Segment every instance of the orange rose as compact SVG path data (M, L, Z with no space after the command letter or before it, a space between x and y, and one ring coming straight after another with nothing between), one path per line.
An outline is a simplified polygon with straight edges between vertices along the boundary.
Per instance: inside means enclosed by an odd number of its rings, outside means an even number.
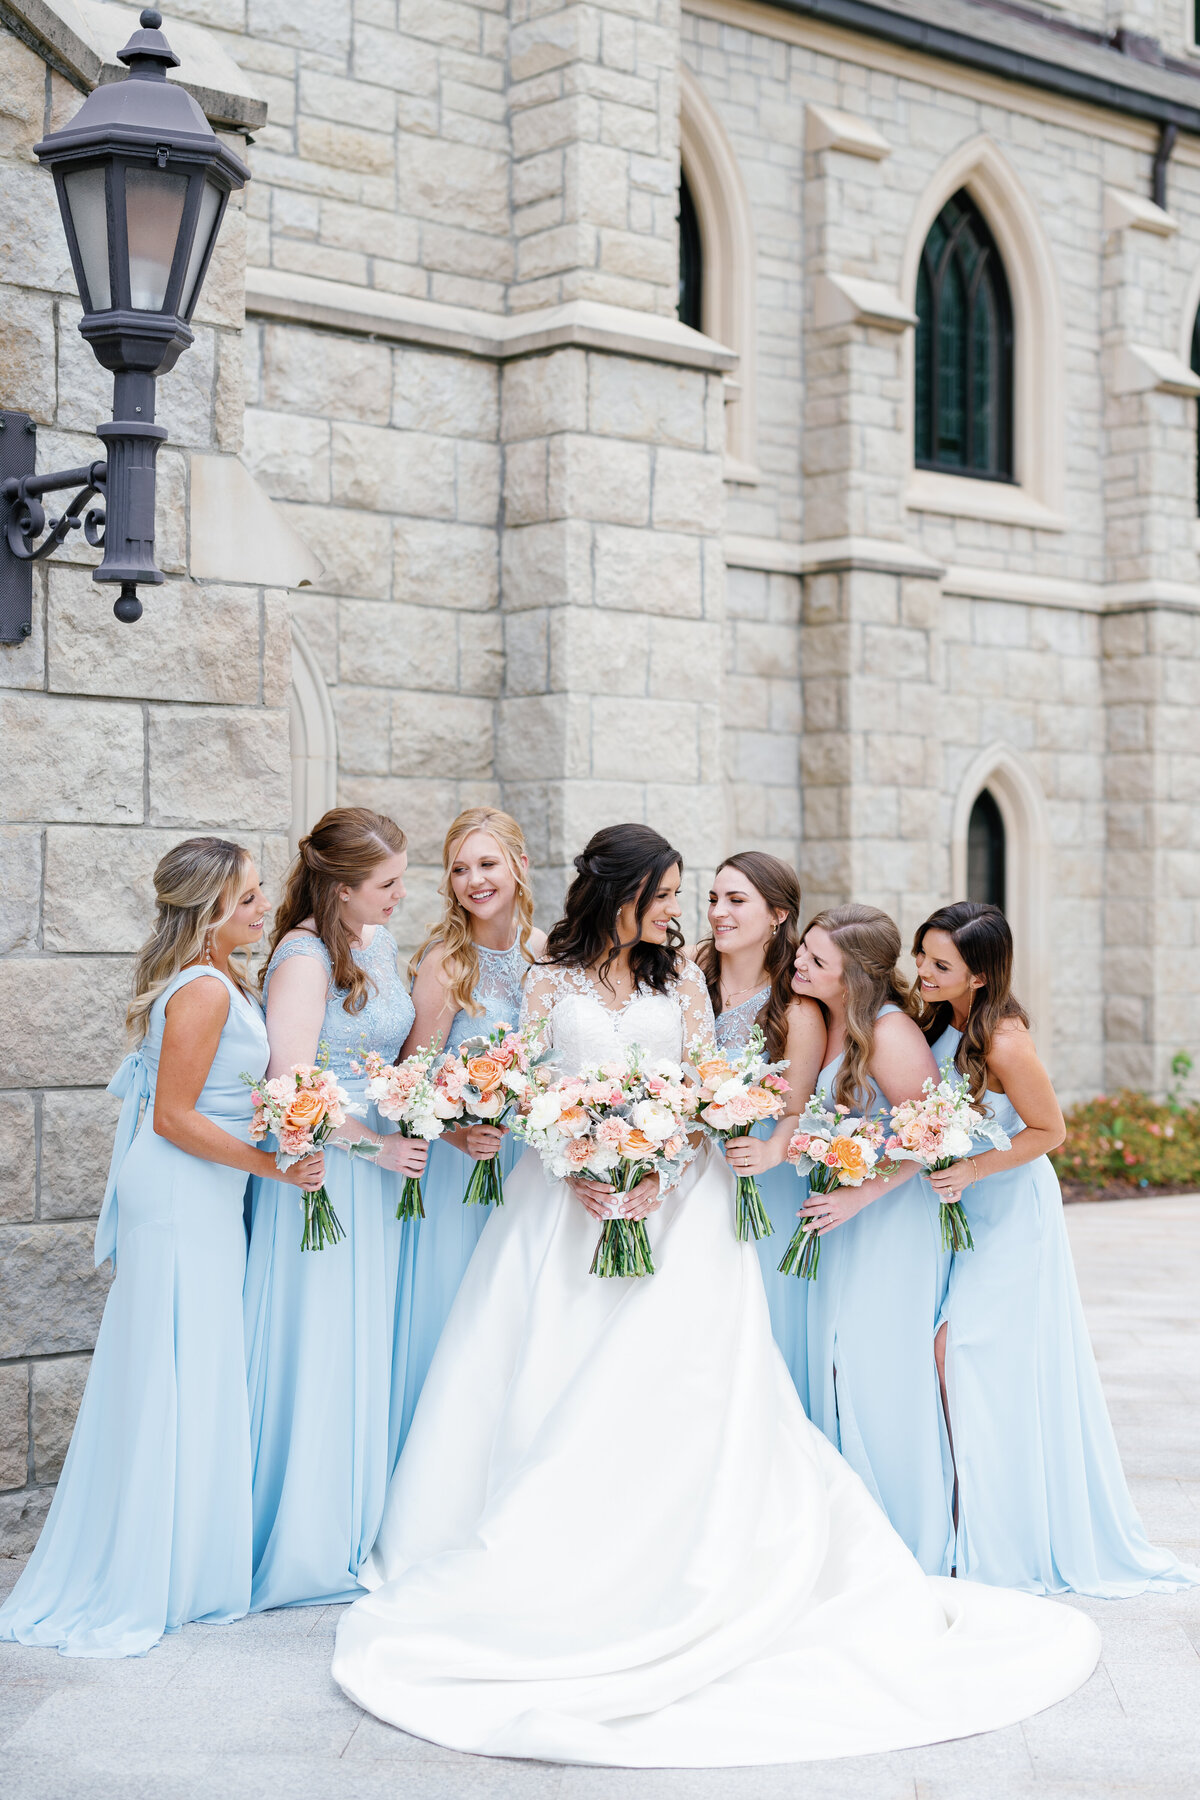
M321 1123L326 1111L325 1099L318 1090L301 1088L297 1090L285 1109L283 1123L289 1130L299 1132L312 1132Z
M715 1089L732 1076L734 1072L730 1064L724 1058L716 1057L698 1066L698 1071L702 1084L707 1087Z
M467 1072L470 1083L483 1094L490 1093L499 1085L503 1074L503 1066L495 1057L485 1054L468 1059Z
M631 1128L623 1141L623 1153L629 1158L639 1158L647 1154L655 1154L657 1147L643 1132L636 1128Z
M855 1180L865 1178L868 1173L868 1166L860 1144L847 1136L835 1136L830 1143L829 1163L839 1171Z
M758 1085L751 1085L746 1091L746 1099L760 1118L769 1118L776 1115L781 1106L779 1098L768 1090Z

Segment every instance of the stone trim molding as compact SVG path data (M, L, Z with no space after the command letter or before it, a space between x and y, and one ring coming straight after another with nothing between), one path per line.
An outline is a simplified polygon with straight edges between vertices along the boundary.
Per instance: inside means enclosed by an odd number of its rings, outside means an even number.
M1107 186L1104 191L1102 222L1105 230L1137 229L1165 237L1173 235L1178 229L1178 221L1169 213L1152 201L1136 193Z
M317 658L300 627L292 621L292 682L289 698L289 719L292 778L292 819L289 837L293 854L302 838L323 814L337 804L338 746L336 719L329 691Z
M892 153L891 146L875 127L867 121L842 111L808 102L805 109L805 149L814 153L831 150L876 161L882 160Z
M136 9L81 0L0 0L0 20L76 87L85 93L107 82L123 78L126 72L115 56L136 25ZM196 100L212 124L244 132L261 128L267 121L267 102L249 75L238 66L207 28L171 16L165 25L186 73L178 83ZM169 71L168 79L177 79L177 71Z
M713 104L689 68L680 65L680 156L697 211L704 257L703 322L705 335L737 352L737 383L727 382L726 427L726 479L746 484L757 483L756 246L749 201L735 152Z
M1041 784L1024 759L1007 744L995 742L978 753L962 776L953 805L951 825L951 891L956 897L967 893L967 833L971 810L980 792L986 787L995 797L1004 824L1006 844L1006 910L1015 939L1014 989L1029 1013L1043 1059L1052 1056L1049 875L1052 847L1048 807Z
M726 566L799 576L855 569L937 580L944 574L944 566L913 547L899 542L853 537L796 543L729 533L722 542Z
M960 188L966 188L983 212L1003 258L1014 311L1014 484L985 481L914 469L907 499L908 508L1027 525L1046 530L1064 529L1065 403L1063 375L1066 359L1062 310L1053 255L1037 213L1014 170L993 140L985 134L964 143L940 168L913 211L898 289L907 303L914 303L920 258L927 234L943 204ZM908 337L902 347L906 454L910 469L914 459L914 340Z
M251 315L385 341L444 349L489 360L505 361L571 346L720 373L736 368L737 352L685 326L675 319L582 299L514 315L501 315L279 270L251 267L246 272L246 311Z
M1186 396L1200 395L1200 380L1185 361L1170 351L1149 346L1132 344L1118 346L1113 374L1112 391L1118 395L1140 392L1157 391Z
M901 297L883 283L838 273L817 275L814 286L814 324L818 330L851 322L893 332L904 332L917 325L917 316Z

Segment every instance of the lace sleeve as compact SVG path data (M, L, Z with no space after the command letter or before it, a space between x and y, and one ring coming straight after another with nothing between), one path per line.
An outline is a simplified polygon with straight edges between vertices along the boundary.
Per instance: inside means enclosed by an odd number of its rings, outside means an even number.
M694 962L685 961L674 987L674 996L680 1007L683 1020L683 1044L685 1056L691 1043L697 1038L711 1042L715 1035L715 1022L708 987L701 970Z
M263 1001L265 1006L268 989L272 976L281 964L295 956L300 955L322 963L332 989L332 961L323 940L313 933L305 931L283 941L275 950L270 960L263 983Z
M520 1029L524 1030L537 1021L543 1021L539 1037L539 1045L542 1050L551 1049L554 1043L552 1023L553 1006L562 988L562 972L554 966L533 964L528 970L523 984L520 1015Z

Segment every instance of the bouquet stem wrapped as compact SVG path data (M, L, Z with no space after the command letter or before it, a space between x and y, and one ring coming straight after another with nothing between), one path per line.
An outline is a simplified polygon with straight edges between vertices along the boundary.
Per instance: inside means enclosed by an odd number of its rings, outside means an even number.
M844 1104L828 1109L819 1094L810 1099L785 1154L801 1176L807 1176L810 1193L828 1194L843 1186L859 1187L874 1173L885 1133L879 1121L852 1115ZM807 1207L802 1207L799 1223L779 1265L780 1272L813 1281L818 1274L821 1236L815 1230Z
M764 1056L765 1037L761 1027L755 1026L743 1051L731 1062L713 1043L694 1041L689 1050L691 1065L700 1086L700 1105L696 1122L718 1142L749 1135L760 1120L778 1119L784 1112L788 1085L779 1072L788 1066L786 1062L769 1063ZM739 1174L735 1183L735 1229L739 1241L760 1240L774 1233L754 1175Z
M602 1278L625 1278L651 1275L655 1272L649 1240L644 1220L631 1220L617 1214L604 1221L590 1267L590 1273ZM610 1175L617 1194L628 1193L648 1173L652 1172L652 1165L622 1162Z
M250 1128L251 1141L259 1142L271 1132L277 1140L276 1164L283 1171L332 1141L350 1156L372 1157L380 1147L372 1140L335 1140L332 1135L345 1121L347 1114L359 1112L327 1066L328 1051L322 1045L323 1059L314 1065L294 1065L287 1074L262 1083L243 1072L240 1079L251 1089L255 1109ZM345 1233L324 1185L313 1192L303 1192L302 1251L319 1250L343 1240Z

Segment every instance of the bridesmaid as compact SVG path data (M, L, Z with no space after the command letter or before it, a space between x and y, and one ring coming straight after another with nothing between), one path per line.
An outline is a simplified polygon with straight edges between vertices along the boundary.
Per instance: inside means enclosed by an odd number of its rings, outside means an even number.
M1111 1598L1188 1586L1200 1577L1148 1542L1125 1481L1076 1284L1057 1178L1046 1154L1063 1142L1065 1127L1049 1076L1036 1054L1025 1013L1011 992L1013 948L1009 925L997 907L964 900L938 910L917 930L914 946L927 1034L940 1064L954 1063L1012 1140L1011 1150L998 1152L981 1139L970 1156L929 1178L942 1201L962 1200L976 1248L954 1256L937 1344L957 1476L957 1530L954 1559L958 1576L1041 1594L1069 1591Z
M756 1023L764 1030L768 1059L788 1062L788 1113L778 1121L761 1121L750 1136L727 1141L724 1153L735 1173L756 1175L774 1234L757 1242L774 1334L806 1409L808 1404L807 1353L807 1282L779 1274L778 1265L794 1230L806 1189L783 1157L800 1112L813 1091L825 1052L825 1018L817 1001L798 997L792 985L801 892L796 874L785 862L764 853L748 850L726 858L713 877L707 913L711 936L690 953L705 975L714 1011L718 1047L730 1054L742 1052Z
M939 1207L910 1162L893 1174L815 1197L811 1213L822 1235L820 1266L808 1298L809 1416L854 1467L927 1573L944 1573L952 1531L949 1456L932 1347L950 1263L941 1249ZM916 1001L897 967L902 942L892 919L874 907L848 904L820 913L809 923L796 956L795 992L819 1001L826 1018L826 1041L817 1090L831 1102L869 1116L921 1095L922 1083L937 1072L934 1059L913 1016Z
M443 915L409 964L416 1013L404 1052L433 1042L456 1052L467 1038L488 1033L502 1023L518 1026L524 973L545 945L545 934L534 929L528 854L519 824L506 813L485 805L464 810L451 824L443 844ZM506 1129L482 1125L447 1132L431 1146L409 1308L398 1322L393 1396L392 1467L402 1447L437 1343L490 1208L462 1204L474 1162L499 1156L504 1175L514 1166L522 1147Z
M138 956L127 1023L135 1044L108 1088L124 1100L96 1240L97 1265L112 1256L116 1265L74 1434L44 1531L0 1618L0 1638L88 1657L137 1656L188 1621L224 1623L244 1615L251 1601L250 1456L241 1314L245 1252L243 1194L248 1174L273 1170L274 1157L250 1144L251 1096L240 1075L260 1079L268 1063L267 1037L260 1009L233 957L260 942L268 906L248 852L222 839L201 836L172 848L154 870L158 916ZM294 1166L285 1177L291 1192L320 1185L324 1159L318 1154Z
M395 1217L402 1175L423 1173L428 1145L396 1134L371 1107L364 1124L349 1118L338 1136L376 1138L383 1147L374 1161L329 1151L326 1187L346 1236L321 1251L301 1252L301 1210L278 1178L257 1184L245 1295L253 1482L253 1610L347 1598L359 1592L357 1572L378 1531L389 1472L389 1414L398 1296L410 1280L416 1227ZM363 807L327 812L301 843L276 920L265 984L271 1076L324 1055L353 1101L361 1105L365 1082L349 1065L367 1047L394 1061L411 1029L414 1014L387 923L405 893L406 839L395 822Z

